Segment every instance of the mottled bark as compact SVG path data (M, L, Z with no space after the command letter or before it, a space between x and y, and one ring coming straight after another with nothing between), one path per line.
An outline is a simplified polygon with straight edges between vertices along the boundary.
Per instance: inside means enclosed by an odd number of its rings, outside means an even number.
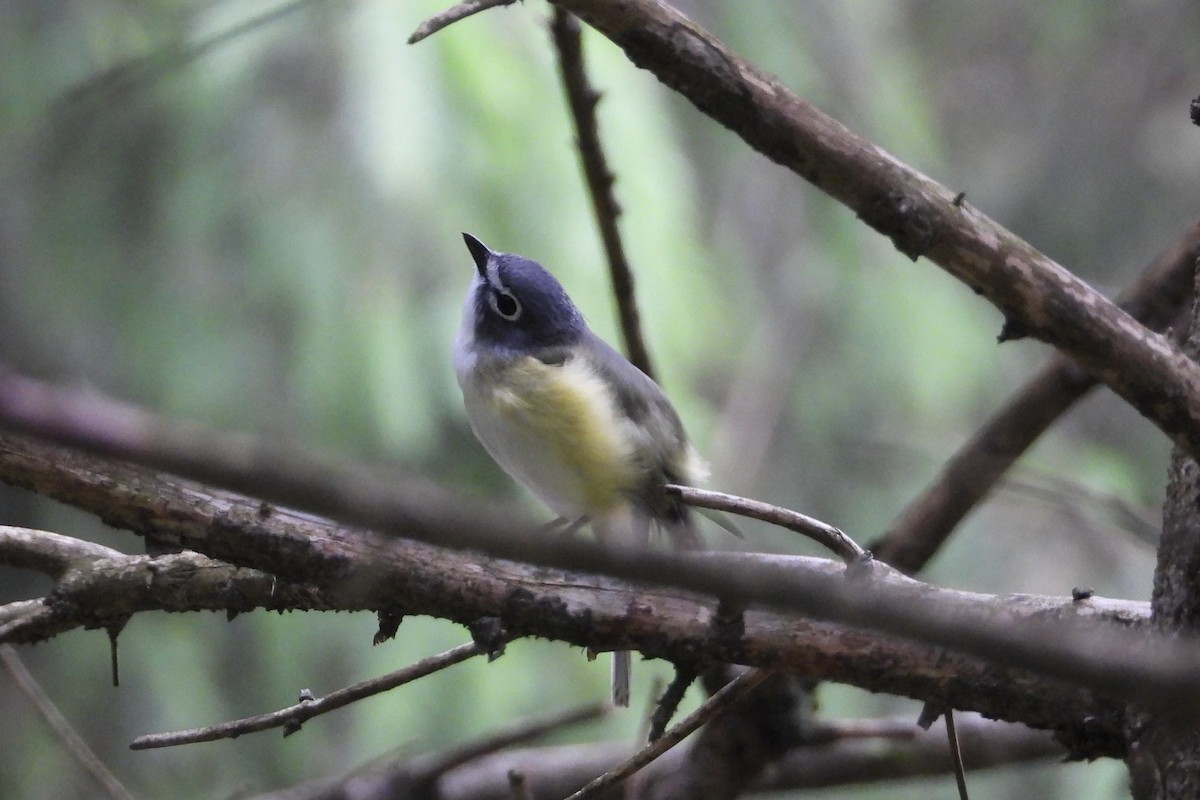
M1193 457L1177 447L1171 460L1163 512L1163 529L1158 551L1151 608L1153 626L1166 635L1194 637L1200 628L1200 483L1200 466ZM1177 800L1200 797L1200 723L1195 720L1170 724L1147 713L1130 713L1128 731L1128 757L1133 793L1136 800ZM1200 351L1200 306L1194 303L1190 330L1184 349L1193 360Z

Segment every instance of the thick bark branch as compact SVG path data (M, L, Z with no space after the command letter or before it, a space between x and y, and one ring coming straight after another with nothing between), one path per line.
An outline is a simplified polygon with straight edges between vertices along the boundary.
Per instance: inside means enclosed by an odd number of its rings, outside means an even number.
M959 523L987 495L1006 471L1046 430L1098 384L1096 380L1068 358L1057 354L978 430L942 468L937 478L902 511L881 541L871 548L878 558L910 575L922 569ZM1163 330L1180 318L1189 300L1196 259L1200 256L1200 224L1196 224L1176 243L1154 260L1120 299L1120 305L1142 323L1155 330Z
M957 201L956 193L921 174L804 101L772 77L747 62L713 36L667 4L653 0L551 0L587 22L621 47L632 62L690 100L698 109L737 133L753 148L791 170L855 211L866 223L890 238L899 250L914 259L924 255L989 300L1006 316L1008 332L1032 335L1064 351L1110 387L1190 453L1200 453L1200 369L1165 338L1150 331L1074 275L971 206Z
M412 535L541 561L542 567L405 540L385 541L314 518L121 465L12 437L0 437L0 479L31 488L94 513L112 525L171 539L184 547L313 587L330 606L433 615L466 624L483 617L499 617L510 634L548 637L599 650L625 648L678 663L741 663L923 699L952 700L955 707L1060 731L1079 755L1120 754L1120 698L1139 697L1186 713L1200 706L1197 650L1191 644L1158 642L1122 629L1145 618L1145 605L1095 599L1078 603L1065 598L987 596L934 588L876 565L872 575L847 582L842 565L820 559L704 553L686 558L660 553L619 554L585 543L513 535L494 521L476 521L470 528L408 529ZM714 595L750 604L741 632L713 628ZM595 567L651 584L673 583L683 589L660 589L576 571ZM861 629L796 617L795 609L857 626ZM97 617L106 618L99 597L88 596ZM379 518L381 528L401 532L406 526ZM1115 692L1119 701L1105 700L1095 689ZM127 599L110 598L120 611L128 611ZM862 628L889 631L892 636L866 632ZM927 644L895 638L896 633Z

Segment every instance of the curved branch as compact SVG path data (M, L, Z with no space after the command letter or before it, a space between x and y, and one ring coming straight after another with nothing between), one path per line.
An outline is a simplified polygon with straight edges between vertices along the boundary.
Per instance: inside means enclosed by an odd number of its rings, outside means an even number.
M737 133L751 146L851 208L866 223L890 238L899 250L913 259L925 256L990 301L1006 316L1006 329L1035 336L1072 357L1154 423L1175 442L1194 454L1200 453L1200 368L1167 339L1146 329L1087 284L970 205L957 201L956 193L912 169L800 98L777 80L741 58L717 38L661 0L551 0L600 31L625 51L629 59L690 100L698 109Z
M806 515L757 500L689 486L671 484L666 487L667 491L678 496L688 505L731 513L762 521L800 533L833 552L848 565L871 555L840 529Z

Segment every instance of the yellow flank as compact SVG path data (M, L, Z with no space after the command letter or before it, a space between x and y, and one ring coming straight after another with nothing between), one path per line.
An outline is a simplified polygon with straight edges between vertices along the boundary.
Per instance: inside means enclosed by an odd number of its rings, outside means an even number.
M529 356L505 369L503 388L495 388L491 395L495 410L512 424L524 429L532 440L544 443L547 462L566 473L559 476L576 485L577 495L589 515L597 516L609 510L635 488L637 479L630 438L625 435L628 423L616 414L613 401L603 381L595 376L576 358L560 366L548 365Z

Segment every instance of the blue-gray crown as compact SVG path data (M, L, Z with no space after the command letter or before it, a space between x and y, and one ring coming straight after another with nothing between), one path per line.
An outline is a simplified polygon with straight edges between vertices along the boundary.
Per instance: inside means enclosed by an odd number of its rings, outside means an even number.
M538 263L517 255L494 252L475 237L465 233L463 237L475 263L479 278L473 285L474 331L477 344L487 344L521 352L528 352L574 344L587 330L581 314L557 279Z

